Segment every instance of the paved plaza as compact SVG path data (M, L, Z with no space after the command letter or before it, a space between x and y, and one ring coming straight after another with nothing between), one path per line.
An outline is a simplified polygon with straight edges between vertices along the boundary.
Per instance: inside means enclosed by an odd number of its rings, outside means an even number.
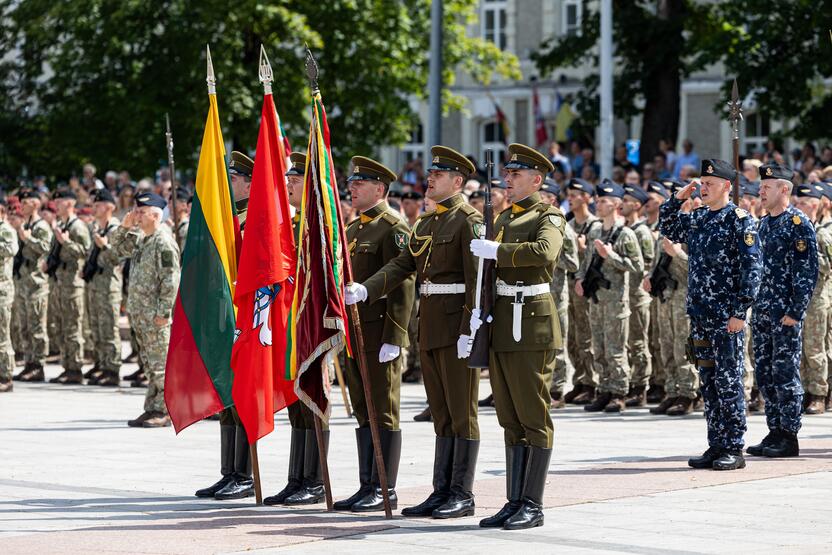
M555 447L546 494L546 524L541 528L515 532L479 529L478 520L504 503L504 461L502 437L493 408L480 409L482 443L475 486L477 516L449 521L395 518L326 512L324 504L299 509L256 507L253 499L233 502L196 499L192 492L219 479L218 422L200 422L176 437L171 429L129 429L125 422L141 413L144 389L18 384L13 394L0 395L0 461L0 554L98 553L189 554L250 552L333 553L639 553L672 554L715 553L832 553L832 415L805 418L801 436L802 458L787 460L765 460L749 457L746 470L724 473L688 470L686 458L705 449L705 423L700 412L683 418L653 417L644 409L629 410L621 416L589 414L575 406L555 413ZM430 488L433 451L433 425L411 420L426 403L423 386L405 384L402 389L403 452L398 486L399 508L422 500ZM349 495L358 487L352 419L347 419L340 395L335 387L329 464L335 499ZM285 485L289 431L286 414L279 414L275 432L260 442L259 449L264 495L274 494ZM746 441L757 442L766 430L762 416L752 416ZM47 377L58 375L58 366L48 366ZM488 393L488 381L482 381L481 397ZM134 371L136 365L124 365L123 374Z

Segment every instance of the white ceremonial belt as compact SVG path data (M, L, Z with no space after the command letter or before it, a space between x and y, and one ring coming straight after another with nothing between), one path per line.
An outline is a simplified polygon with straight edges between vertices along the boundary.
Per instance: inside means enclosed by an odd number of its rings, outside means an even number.
M519 282L515 285L510 285L501 280L497 280L497 296L511 297L515 300L512 303L513 307L512 314L512 331L513 337L516 342L520 342L522 335L522 308L525 302L525 298L538 296L550 292L550 285L547 283L524 286L523 282Z
M464 293L466 288L464 283L456 284L440 284L429 282L425 282L420 285L420 296L461 294Z

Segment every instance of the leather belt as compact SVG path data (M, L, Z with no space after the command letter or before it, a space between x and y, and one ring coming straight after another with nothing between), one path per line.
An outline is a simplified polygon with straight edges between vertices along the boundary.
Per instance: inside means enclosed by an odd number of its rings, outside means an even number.
M420 285L420 296L443 295L448 295L465 293L466 288L464 283L454 284L441 284L429 282L425 282Z
M516 342L520 342L522 335L522 308L525 303L525 297L533 297L545 294L550 293L550 286L548 283L525 286L523 282L519 282L515 285L510 285L501 280L497 280L497 296L514 297L512 315L512 329L513 337Z

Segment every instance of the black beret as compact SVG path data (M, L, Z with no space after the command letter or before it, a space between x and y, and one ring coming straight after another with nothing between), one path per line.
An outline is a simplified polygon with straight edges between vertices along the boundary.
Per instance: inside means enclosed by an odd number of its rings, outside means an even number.
M596 195L600 198L601 197L610 197L621 198L624 196L625 192L623 187L611 181L608 181L599 185L596 191Z
M567 190L575 190L583 192L591 195L595 195L595 189L593 185L587 181L579 178L572 178L566 187Z
M545 174L554 171L554 167L551 161L545 156L532 147L518 143L513 143L508 146L509 162L503 167L508 170L513 169L530 169L539 171Z
M176 192L177 197L177 201L182 202L190 202L192 195L190 191L186 188L182 187L177 187ZM171 198L172 200L172 195Z
M740 186L742 194L754 197L760 197L760 182L748 180L745 176L741 174L740 177Z
M558 183L553 179L549 177L545 178L540 190L557 196L560 192L560 187Z
M469 199L469 200L482 199L486 196L484 192L479 190L475 190L470 194Z
M624 185L624 194L628 196L632 197L636 199L643 204L647 203L649 199L647 193L641 187L632 185Z
M402 193L401 197L403 201L404 200L422 200L424 196L420 193L416 191L407 191L409 192Z
M114 205L116 204L115 200L111 192L107 189L99 189L93 196L93 202L108 202Z
M825 188L822 183L813 183L809 184L802 184L796 187L795 194L798 197L806 197L820 199L825 192Z
M707 159L702 160L700 173L702 177L710 177L710 176L723 178L729 180L733 180L736 174L735 168L728 162L717 159Z
M780 179L792 181L793 177L793 170L787 166L778 164L775 162L771 162L760 166L759 171L762 180L771 179Z
M438 145L431 148L432 160L431 166L427 168L427 171L453 171L462 173L466 177L476 172L476 168L469 159L454 149L442 145Z
M254 164L254 160L243 153L238 151L232 151L230 161L228 166L230 172L251 178L253 173Z
M668 190L665 185L660 182L651 180L652 181L648 181L647 188L647 192L650 193L650 192L655 193L661 196L665 199L669 198L670 194Z
M76 193L70 189L62 189L56 190L53 195L53 199L77 199Z
M22 189L18 194L19 200L30 199L28 198L36 199L40 200L41 198L38 192L32 189Z
M155 193L151 192L143 192L136 196L135 200L138 207L147 206L155 207L163 209L167 206L167 202L162 197Z

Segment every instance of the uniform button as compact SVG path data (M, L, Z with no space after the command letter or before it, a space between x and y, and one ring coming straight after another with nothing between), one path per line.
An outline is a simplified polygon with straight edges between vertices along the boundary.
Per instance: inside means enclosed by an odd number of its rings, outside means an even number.
M434 220L438 220L439 219L437 215L436 217L435 215Z
M358 229L363 229L364 225L363 227L363 224L360 224L358 227Z
M514 218L514 214L511 214L510 217L510 219L513 219Z
M530 316L534 316L534 314L536 313L532 312L531 311Z

